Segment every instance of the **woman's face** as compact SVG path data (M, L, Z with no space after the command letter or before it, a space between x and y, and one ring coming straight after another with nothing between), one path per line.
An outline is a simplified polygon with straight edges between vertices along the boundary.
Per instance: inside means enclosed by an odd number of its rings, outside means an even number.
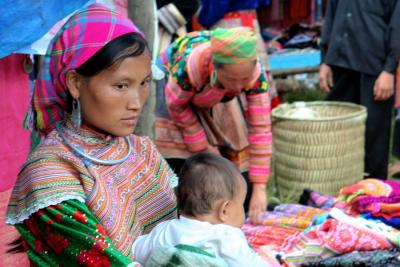
M142 108L149 95L151 78L151 62L150 55L147 49L142 55L135 57L129 57L116 64L94 76L89 78L82 77L78 87L83 123L88 126L99 130L103 132L117 136L125 136L131 134L134 130Z
M251 81L253 77L254 72L256 68L256 62L246 62L239 64L225 64L217 69L217 79L220 84L226 89L226 96L231 97L240 95L242 90L247 86L248 86Z

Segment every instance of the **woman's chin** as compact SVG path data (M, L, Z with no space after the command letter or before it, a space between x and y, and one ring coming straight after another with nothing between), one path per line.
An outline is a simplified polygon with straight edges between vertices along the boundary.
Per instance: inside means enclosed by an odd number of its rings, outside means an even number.
M109 134L111 134L118 137L122 137L127 136L131 134L133 134L133 133L135 129L136 125L132 125L134 126L125 127L118 129L116 129Z

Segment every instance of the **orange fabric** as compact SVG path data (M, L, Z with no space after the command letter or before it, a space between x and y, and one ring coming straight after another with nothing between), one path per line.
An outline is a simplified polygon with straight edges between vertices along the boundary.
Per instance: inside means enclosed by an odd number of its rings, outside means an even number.
M391 217L400 216L400 203L393 203L389 204L383 203L379 203L380 211L383 213L387 213L391 215Z
M388 197L392 191L392 189L390 185L386 184L379 180L375 179L364 179L356 184L348 186L340 190L339 198L347 195L351 195L346 198L353 198L357 196L350 196L355 194L357 194L355 195L361 194L373 196L379 196Z

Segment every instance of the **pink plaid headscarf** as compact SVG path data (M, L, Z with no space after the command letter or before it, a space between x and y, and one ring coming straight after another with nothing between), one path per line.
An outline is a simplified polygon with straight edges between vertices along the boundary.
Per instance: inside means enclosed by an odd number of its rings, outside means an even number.
M76 12L65 24L56 35L51 42L44 58L40 73L35 85L33 94L31 115L28 118L29 127L38 131L43 135L47 135L54 127L55 122L62 120L64 117L64 112L70 110L71 106L71 98L66 83L66 74L68 70L74 69L78 68L109 42L127 33L140 33L136 26L128 19L123 17L100 4L93 4Z

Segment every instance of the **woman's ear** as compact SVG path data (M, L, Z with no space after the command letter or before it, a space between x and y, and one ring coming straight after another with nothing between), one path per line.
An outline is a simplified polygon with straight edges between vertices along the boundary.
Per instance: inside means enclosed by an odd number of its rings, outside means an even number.
M229 200L225 200L221 202L218 207L218 218L222 223L226 223L228 221L229 217L229 210L230 202Z
M71 95L74 99L78 99L80 95L80 90L82 87L83 81L83 77L76 72L76 70L68 70L66 74L66 84L69 91Z

